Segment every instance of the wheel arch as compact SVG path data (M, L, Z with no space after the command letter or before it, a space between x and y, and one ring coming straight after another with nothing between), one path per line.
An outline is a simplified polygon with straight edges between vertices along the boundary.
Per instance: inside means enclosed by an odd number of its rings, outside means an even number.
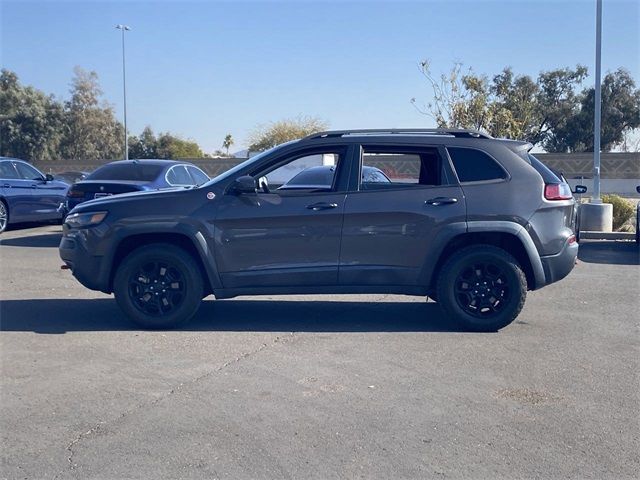
M470 225L475 222L470 222L467 232L459 234L450 239L444 246L433 269L429 279L429 287L432 291L436 284L442 267L452 254L464 247L483 244L495 246L504 250L509 253L517 260L526 276L528 290L534 290L541 287L545 284L544 271L536 248L531 238L523 227L516 224L502 229L487 225ZM509 222L494 222L498 223L511 223Z
M203 279L205 291L205 296L213 292L216 279L211 277L216 274L210 271L209 264L207 260L206 255L201 249L206 247L206 242L201 234L196 235L202 237L195 240L190 236L183 233L171 232L156 232L152 233L138 233L130 235L121 239L116 246L113 252L110 264L110 270L108 278L108 287L109 291L113 291L113 284L116 273L121 262L131 253L141 247L156 243L169 244L182 249L191 255L196 262L199 268Z

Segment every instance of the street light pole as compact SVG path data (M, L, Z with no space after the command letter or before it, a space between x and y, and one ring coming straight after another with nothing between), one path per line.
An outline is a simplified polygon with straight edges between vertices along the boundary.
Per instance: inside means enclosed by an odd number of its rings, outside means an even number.
M613 205L610 203L602 203L600 192L600 179L601 117L601 41L602 19L602 0L596 0L596 64L595 93L594 132L594 154L593 181L594 191L590 202L585 204L581 204L579 210L581 231L611 232L613 223Z
M596 55L595 78L595 97L594 132L594 192L592 201L595 203L601 203L600 190L600 165L601 133L601 41L602 19L602 0L597 0L596 23Z
M121 30L122 34L122 62L123 84L123 96L124 118L124 146L125 160L128 160L128 151L127 114L126 91L126 80L125 57L125 31L129 31L130 27L126 25L118 24L115 28Z

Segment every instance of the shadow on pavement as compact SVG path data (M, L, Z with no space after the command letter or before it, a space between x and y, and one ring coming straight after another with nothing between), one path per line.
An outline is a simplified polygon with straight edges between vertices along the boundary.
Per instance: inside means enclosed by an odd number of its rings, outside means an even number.
M640 250L635 242L623 241L584 241L580 243L578 258L582 261L588 263L610 264L621 265L640 265Z
M356 302L251 300L221 300L203 302L198 314L180 330L187 331L328 332L456 332L460 330L446 318L437 304L424 302ZM46 334L60 334L76 331L116 331L139 330L120 310L113 299L32 299L28 300L5 300L0 305L0 331L29 331Z
M4 238L0 239L0 245L5 246L27 247L46 248L56 248L59 246L62 236L62 232L50 233L37 235L9 238Z

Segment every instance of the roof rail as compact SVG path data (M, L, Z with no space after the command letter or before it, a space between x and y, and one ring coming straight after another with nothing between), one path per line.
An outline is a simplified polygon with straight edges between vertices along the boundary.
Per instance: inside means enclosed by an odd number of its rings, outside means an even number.
M490 139L493 137L475 130L461 129L431 128L419 128L399 129L393 128L391 129L365 129L328 131L320 132L306 136L301 140L308 140L322 138L342 137L352 135L364 136L369 135L436 135L453 136L459 138L483 138Z

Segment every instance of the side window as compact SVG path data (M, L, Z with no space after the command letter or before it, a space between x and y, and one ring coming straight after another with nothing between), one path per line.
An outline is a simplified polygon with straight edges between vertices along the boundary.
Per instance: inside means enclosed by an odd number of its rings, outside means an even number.
M18 179L20 178L12 163L7 161L5 162L0 162L0 178L5 179Z
M201 170L198 168L191 166L187 166L187 169L191 175L193 182L197 185L201 185L209 181L210 180L208 176Z
M166 179L169 184L175 186L180 186L193 185L193 181L190 176L186 169L184 165L178 165L173 167L168 171Z
M360 185L362 190L389 188L427 186L434 186L443 184L442 179L442 163L437 150L432 148L414 149L403 147L363 147L362 162Z
M469 182L502 179L506 178L506 173L499 164L488 155L480 150L465 148L451 147L447 148L460 182Z
M27 180L43 180L43 175L39 171L32 167L26 164L19 162L14 163L18 171L21 178Z
M331 191L334 187L338 166L341 159L341 154L333 151L317 152L290 158L283 163L279 163L273 168L257 175L260 179L260 185L263 189L266 181L266 187L271 191L285 192L298 191Z

